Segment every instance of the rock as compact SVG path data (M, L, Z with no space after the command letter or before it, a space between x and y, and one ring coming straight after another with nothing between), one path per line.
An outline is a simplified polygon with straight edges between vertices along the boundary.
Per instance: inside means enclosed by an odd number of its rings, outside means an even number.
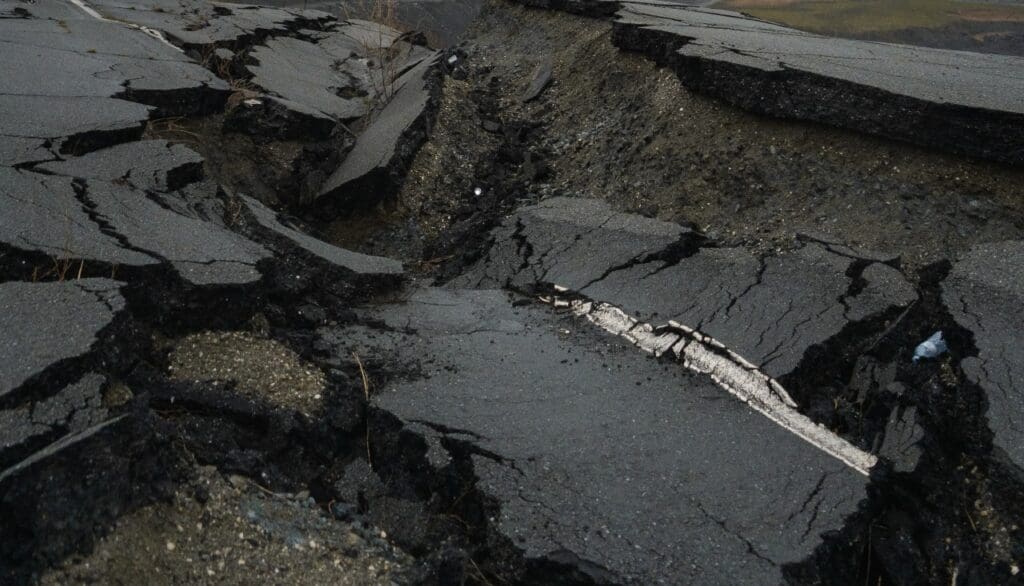
M535 100L541 95L551 82L553 71L553 64L549 57L535 68L531 81L522 98L523 103Z
M924 429L916 422L916 409L912 407L905 409L894 409L886 428L884 440L878 454L891 462L895 471L903 473L909 473L914 471L923 452L923 448L919 444L924 437Z

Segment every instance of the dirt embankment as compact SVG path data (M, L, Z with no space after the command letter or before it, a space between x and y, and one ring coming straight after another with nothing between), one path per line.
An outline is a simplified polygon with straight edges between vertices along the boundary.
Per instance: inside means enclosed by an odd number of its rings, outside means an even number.
M761 252L790 248L800 234L898 254L908 272L961 253L973 244L1017 237L1024 226L1024 203L1019 199L1024 170L971 160L813 124L771 120L743 112L688 91L667 71L640 56L621 52L612 45L607 22L491 3L473 26L460 50L469 53L465 79L446 78L444 102L431 138L414 163L405 188L389 209L377 212L388 229L369 223L367 251L396 252L391 235L412 231L406 242L434 242L440 233L495 203L488 195L496 188L493 167L500 164L516 175L515 192L501 198L528 199L542 195L563 194L606 199L617 208L693 226L723 244L741 244ZM549 60L554 64L553 82L541 99L524 104L521 98L538 66ZM440 257L429 243L423 261ZM406 255L418 256L423 248L411 245ZM342 224L350 235L351 220Z

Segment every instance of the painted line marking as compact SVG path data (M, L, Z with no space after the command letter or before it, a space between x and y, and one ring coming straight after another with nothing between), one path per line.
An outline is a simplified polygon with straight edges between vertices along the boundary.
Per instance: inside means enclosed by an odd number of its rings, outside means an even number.
M670 321L667 326L657 327L640 322L613 305L576 298L566 299L567 289L556 285L555 295L539 297L541 301L557 308L568 309L609 333L625 339L642 350L658 357L670 352L688 369L708 376L719 386L775 423L866 476L877 463L877 457L858 448L798 411L797 404L779 382L765 374L753 364L718 341L685 325Z
M83 0L68 0L73 4L95 19L105 22L109 22L119 24L134 29L139 30L148 35L160 41L180 53L184 53L181 49L168 41L162 32L151 28L119 20L107 18L102 15Z

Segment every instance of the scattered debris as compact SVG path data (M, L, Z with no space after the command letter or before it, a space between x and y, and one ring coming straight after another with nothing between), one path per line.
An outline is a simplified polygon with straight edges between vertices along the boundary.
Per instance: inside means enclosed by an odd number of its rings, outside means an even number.
M530 102L537 99L544 91L552 81L553 69L553 63L549 58L537 66L534 72L529 86L522 97L522 102Z
M943 332L938 331L926 340L919 344L915 349L912 361L916 363L922 359L934 359L947 352L948 348L943 338Z

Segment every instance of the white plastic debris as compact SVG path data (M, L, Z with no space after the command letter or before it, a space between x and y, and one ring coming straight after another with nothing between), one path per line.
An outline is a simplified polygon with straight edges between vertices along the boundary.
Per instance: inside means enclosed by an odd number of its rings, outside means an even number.
M483 192L482 188L476 187L478 188L475 188L474 192L476 196L481 196Z
M457 55L452 55L448 60L448 64L450 65L454 65L458 60L459 59Z
M262 101L258 99L247 99L242 103L246 106L251 107L262 105Z
M914 353L913 362L917 362L922 359L933 359L945 353L948 349L946 343L943 338L943 331L938 331L929 338L917 346Z

